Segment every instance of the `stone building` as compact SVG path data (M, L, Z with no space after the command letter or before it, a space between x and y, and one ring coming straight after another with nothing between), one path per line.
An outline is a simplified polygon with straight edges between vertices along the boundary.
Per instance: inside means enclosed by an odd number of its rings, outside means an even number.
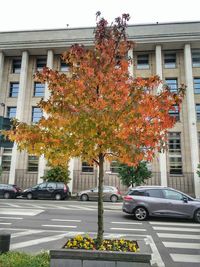
M129 55L133 58L133 63L130 67L130 71L133 76L147 77L151 75L158 74L164 82L170 86L171 90L175 91L181 83L187 84L187 91L181 111L177 109L170 114L177 117L176 126L168 132L169 148L167 152L158 154L151 166L153 176L147 183L168 186L179 189L187 193L200 197L200 179L196 173L199 160L200 118L200 22L178 22L172 23L133 25L128 27L128 37L136 43L134 51L129 51ZM62 72L68 72L68 66L61 61L60 56L68 47L75 43L80 43L89 47L93 45L93 28L68 28L64 29L0 32L0 116L13 117L29 123L38 121L42 114L37 105L41 97L48 98L48 87L34 81L33 76L36 70L41 70L44 65ZM24 152L20 153L14 144L14 148L0 148L0 161L3 168L2 182L16 183L24 188L40 182L46 168L45 161L42 157L39 159ZM69 166L72 178L70 185L74 192L97 184L97 169L78 159L71 159ZM118 185L124 190L119 181L115 162L106 163L105 170L105 184Z

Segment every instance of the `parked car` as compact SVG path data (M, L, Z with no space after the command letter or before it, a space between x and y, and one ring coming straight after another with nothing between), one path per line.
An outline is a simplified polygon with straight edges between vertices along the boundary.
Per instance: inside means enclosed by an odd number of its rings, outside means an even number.
M148 216L168 217L175 218L184 218L193 219L200 224L200 200L195 199L182 192L173 189L168 187L156 186L141 186L139 187L131 188L128 192L123 201L123 212L134 215L136 219L142 221L148 218Z
M70 192L68 186L61 182L42 182L44 183L38 184L30 188L26 189L22 192L22 196L27 198L28 199L53 199L60 200L68 198L70 196Z
M21 195L22 190L16 185L8 184L0 184L0 197L2 197L6 199L13 198L15 198Z
M103 186L103 200L106 201L116 202L121 199L122 199L122 196L120 192L117 187L111 186ZM97 187L95 188L94 188L79 192L77 195L78 199L83 200L81 201L96 200L98 199L98 187Z

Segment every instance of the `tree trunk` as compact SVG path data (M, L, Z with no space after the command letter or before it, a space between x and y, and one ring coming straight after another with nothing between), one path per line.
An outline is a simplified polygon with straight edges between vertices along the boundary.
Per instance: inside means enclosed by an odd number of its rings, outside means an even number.
M102 153L100 153L99 156L99 176L98 193L98 228L97 239L97 243L98 247L100 246L103 240L104 227L103 214L104 210L103 209L103 190L104 172L104 157Z

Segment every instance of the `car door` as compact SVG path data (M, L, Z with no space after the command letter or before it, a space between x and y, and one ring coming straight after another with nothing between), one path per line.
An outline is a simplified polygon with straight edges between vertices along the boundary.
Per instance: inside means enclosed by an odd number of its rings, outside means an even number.
M40 186L38 186L36 194L37 194L37 198L46 198L48 193L47 190L47 183L45 182L40 184L38 185Z
M169 189L163 189L163 192L166 199L168 200L169 204L169 208L168 215L174 217L191 217L193 213L194 209L193 204L192 206L192 201L187 200L185 195L175 190Z
M91 189L88 193L90 201L91 200L97 200L98 198L98 188L95 188Z
M56 188L56 183L50 182L48 183L47 184L46 198L54 198L54 195L55 197L57 186Z

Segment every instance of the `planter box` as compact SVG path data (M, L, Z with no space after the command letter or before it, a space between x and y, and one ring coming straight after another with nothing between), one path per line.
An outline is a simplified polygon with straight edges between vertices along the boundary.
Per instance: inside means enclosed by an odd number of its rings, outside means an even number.
M149 246L145 244L146 243L142 240L137 241L141 252L134 252L136 253L131 252L101 251L74 249L68 249L50 250L50 267L103 267L147 267L151 266L150 262L151 258L151 255Z

